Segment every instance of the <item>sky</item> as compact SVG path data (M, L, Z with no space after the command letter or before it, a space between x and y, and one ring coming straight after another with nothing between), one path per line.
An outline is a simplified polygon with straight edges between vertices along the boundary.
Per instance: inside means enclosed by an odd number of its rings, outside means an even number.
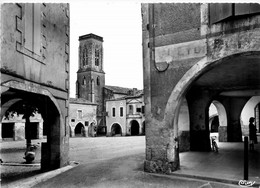
M123 87L143 89L143 72L142 49L142 32L141 3L128 1L85 1L87 2L80 1L70 2L70 96L75 98L75 85L77 77L78 63L78 52L79 42L78 40L79 36L91 33L101 36L104 40L103 44L104 54L103 58L104 68L106 78L105 83L107 85L119 86Z

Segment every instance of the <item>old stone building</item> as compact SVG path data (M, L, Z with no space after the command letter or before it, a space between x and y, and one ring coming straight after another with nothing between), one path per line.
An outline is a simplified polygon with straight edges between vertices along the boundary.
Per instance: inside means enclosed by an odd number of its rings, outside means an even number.
M96 129L97 119L96 121L97 103L93 103L85 99L81 98L70 98L69 101L69 107L70 135L72 137L78 136L87 137L94 137L96 134Z
M97 104L96 118L97 134L105 136L105 135L110 134L110 130L107 130L106 113L106 100L116 100L131 95L131 92L137 91L137 89L133 89L116 86L111 86L105 85L105 75L103 61L103 38L97 35L91 33L91 34L84 35L79 37L79 59L77 75L76 88L76 99L84 99L96 104Z
M219 140L227 142L241 142L248 126L250 117L256 117L256 122L259 130L260 62L260 23L260 4L241 4L227 3L221 4L146 4L142 4L143 34L144 91L146 126L146 153L145 170L152 172L170 172L180 168L179 151L211 151L210 143L209 112L210 105L214 104L217 110L219 126Z
M59 168L68 164L69 139L68 110L69 104L68 100L69 96L69 29L69 4L28 3L24 4L20 3L7 3L1 5L0 30L1 36L0 40L1 50L1 121L8 111L23 109L23 116L25 120L25 129L30 130L30 117L36 108L43 118L43 135L46 134L47 141L42 143L41 168L44 170Z
M9 118L7 117L3 117L0 129L1 129L1 133L0 138L4 141L9 141L24 140L26 139L25 134L25 119L23 119L23 115L15 114L14 116ZM46 135L43 134L43 120L41 114L37 113L34 113L30 118L31 135L31 139L41 139L45 137Z
M135 89L131 90L129 89L128 95L123 97L115 98L110 99L106 100L106 118L107 136L113 136L117 135L126 136L132 135L131 136L141 135L145 134L144 125L145 125L144 118L144 111L143 92L144 91L140 90L139 91Z

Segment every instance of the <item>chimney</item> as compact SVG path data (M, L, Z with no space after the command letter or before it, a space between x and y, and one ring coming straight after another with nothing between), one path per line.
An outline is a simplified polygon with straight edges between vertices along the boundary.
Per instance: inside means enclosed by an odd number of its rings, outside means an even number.
M137 88L133 88L133 95L136 95L137 93Z

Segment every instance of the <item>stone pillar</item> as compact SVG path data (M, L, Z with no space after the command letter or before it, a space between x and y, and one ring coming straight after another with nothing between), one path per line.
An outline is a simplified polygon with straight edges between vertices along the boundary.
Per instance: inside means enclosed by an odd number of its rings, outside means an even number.
M38 138L41 139L43 138L43 123L44 122L40 121L38 127Z
M228 119L227 128L227 141L230 142L241 142L242 140L242 131L240 121L240 117L242 110L248 99L247 97L223 97L223 105L224 105L227 112L227 121Z
M75 127L71 127L71 137L75 137Z
M211 150L210 137L209 124L208 105L210 101L210 94L208 90L192 89L187 96L188 103L189 107L190 121L190 150L195 151L209 151Z
M219 142L227 142L228 141L227 136L227 126L219 126L218 130L219 134Z

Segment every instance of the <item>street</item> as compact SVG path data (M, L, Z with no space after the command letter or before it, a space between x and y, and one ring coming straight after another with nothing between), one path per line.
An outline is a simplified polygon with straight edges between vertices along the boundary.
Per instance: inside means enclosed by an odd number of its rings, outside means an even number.
M70 160L79 162L79 165L55 177L34 186L35 188L58 187L134 187L208 187L219 187L223 188L232 187L239 187L234 185L228 185L221 183L211 183L201 180L197 180L171 176L160 175L145 173L143 170L143 164L145 157L145 136L138 136L134 137L107 137L85 138L70 138Z

